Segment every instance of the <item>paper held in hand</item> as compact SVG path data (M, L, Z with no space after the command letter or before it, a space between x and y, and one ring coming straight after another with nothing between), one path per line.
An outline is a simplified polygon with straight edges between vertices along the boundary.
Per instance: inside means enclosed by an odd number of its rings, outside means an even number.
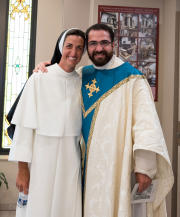
M149 202L153 202L154 200L157 187L158 183L158 179L154 180L153 180L151 184L146 190L141 193L139 193L137 192L139 184L135 184L134 188L131 194L131 204L142 203Z
M131 207L131 217L146 217L147 216L146 213L146 203L139 203L135 204L132 204Z

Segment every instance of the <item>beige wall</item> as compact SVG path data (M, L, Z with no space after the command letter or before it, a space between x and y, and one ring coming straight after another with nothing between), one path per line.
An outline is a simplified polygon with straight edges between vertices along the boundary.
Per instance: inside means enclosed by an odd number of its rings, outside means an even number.
M53 54L56 42L61 32L67 29L72 28L80 28L84 32L89 24L89 17L90 9L89 11L90 4L90 0L54 0L53 3L49 6L49 0L38 0L38 10L37 25L36 48L36 52L35 65L42 61L49 60L51 59ZM76 67L87 65L87 53L82 58L81 62Z
M15 185L16 185L15 183L17 172L17 163L15 163L4 161L0 161L0 172L3 172L5 175L9 185L9 187L8 191L3 183L2 186L0 189L0 210L5 208L8 209L5 205L9 204L9 210L14 209L14 205L17 203L18 195L18 191Z
M164 48L163 71L163 77L162 108L162 125L165 138L170 156L172 164L175 177L175 182L172 193L168 195L168 212L172 207L171 214L174 217L176 213L176 209L175 204L177 203L172 202L177 196L177 175L178 143L176 135L177 131L177 124L178 118L176 110L177 108L177 99L178 101L176 90L178 83L176 83L177 71L176 62L176 58L175 54L179 44L175 44L176 28L176 0L168 1L170 0L165 0L164 9L164 23L165 25L163 37L164 41L164 45L165 49ZM172 205L170 206L170 200Z
M90 9L89 11L90 5L90 0L65 0L64 3L64 7L63 12L64 10L63 23L63 27L64 31L66 29L73 28L71 27L79 28L83 31L87 31L86 30L89 25L89 21ZM82 58L81 62L75 67L77 68L81 66L87 65L88 62L87 61L88 57L86 53Z
M64 3L64 7L63 12L64 10L63 23L63 28L66 29L73 28L71 27L80 28L82 31L86 31L89 21L89 17L90 11L89 9L90 5L90 0L65 0Z
M63 0L53 0L53 3L48 0L38 0L38 6L37 23L36 44L36 52L35 65L40 62L43 61L51 59L51 58L53 54L56 43L59 36L62 31L63 27Z

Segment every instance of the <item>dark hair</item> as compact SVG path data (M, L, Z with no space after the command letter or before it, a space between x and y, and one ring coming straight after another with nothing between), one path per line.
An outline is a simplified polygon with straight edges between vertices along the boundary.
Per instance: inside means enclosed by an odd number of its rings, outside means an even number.
M79 36L83 38L85 42L86 40L85 33L82 31L78 29L73 29L69 31L68 31L65 37L64 41L65 43L66 38L71 35Z
M90 27L86 30L86 40L88 44L88 36L90 31L93 30L98 30L96 31L100 30L103 30L108 32L112 43L113 41L114 43L114 33L112 29L110 29L112 28L104 24L100 24L98 23L96 24L95 24Z

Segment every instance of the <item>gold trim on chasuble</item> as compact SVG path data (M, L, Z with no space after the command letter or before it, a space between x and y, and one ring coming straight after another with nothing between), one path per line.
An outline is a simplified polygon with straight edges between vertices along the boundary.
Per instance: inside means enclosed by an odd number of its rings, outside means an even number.
M95 111L93 116L89 133L87 145L86 161L85 176L84 194L83 207L83 211L84 209L85 203L86 183L87 175L87 169L88 161L90 146L92 138L94 128L97 115L99 110L100 104L102 101L117 89L132 79L138 78L141 79L146 79L144 75L130 75L130 76L121 81L100 97L87 111L85 111L84 104L82 96L82 91L81 94L81 100L83 115L84 118L86 118L89 113L95 108ZM83 212L84 215L84 210Z

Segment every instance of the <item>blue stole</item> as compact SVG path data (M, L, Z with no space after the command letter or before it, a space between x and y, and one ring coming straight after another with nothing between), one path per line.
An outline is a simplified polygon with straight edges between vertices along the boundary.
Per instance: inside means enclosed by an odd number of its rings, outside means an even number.
M81 91L82 97L81 102L82 100L82 112L83 110L82 119L82 131L83 137L85 141L86 146L85 167L85 177L86 175L86 162L88 159L88 155L94 127L96 118L99 108L101 101L111 94L114 91L122 85L127 82L133 78L142 77L140 78L145 78L141 72L132 66L127 62L115 68L106 70L101 70L95 69L93 65L83 67L82 72L82 87Z

